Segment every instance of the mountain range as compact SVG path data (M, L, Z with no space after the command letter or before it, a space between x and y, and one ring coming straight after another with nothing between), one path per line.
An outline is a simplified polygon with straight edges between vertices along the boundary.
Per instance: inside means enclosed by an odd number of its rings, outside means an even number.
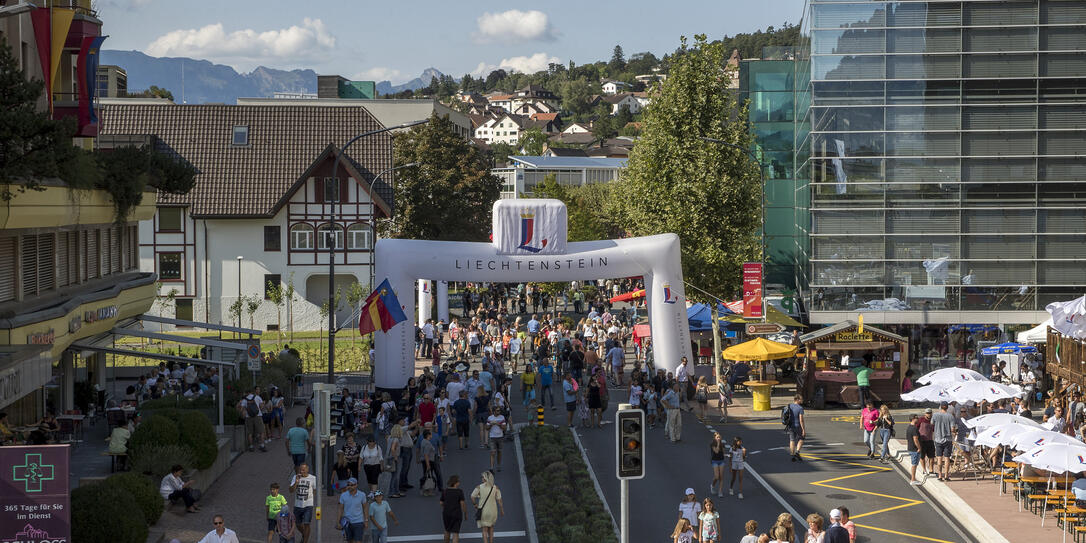
M317 73L310 69L288 71L259 66L249 73L241 74L232 67L203 60L184 57L153 57L138 51L101 50L101 64L119 66L127 72L129 92L139 92L153 85L171 91L177 103L199 104L204 103L218 103L235 104L238 97L270 97L276 92L294 92L315 93L317 89ZM443 73L433 68L427 68L419 77L400 85L393 85L388 81L378 82L376 87L378 94L389 94L428 86L432 77L441 77Z

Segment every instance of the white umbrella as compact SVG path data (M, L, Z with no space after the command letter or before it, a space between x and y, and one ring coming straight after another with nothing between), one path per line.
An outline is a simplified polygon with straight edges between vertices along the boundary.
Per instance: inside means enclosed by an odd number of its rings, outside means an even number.
M1014 433L1005 444L1009 444L1015 449L1022 451L1027 451L1032 450L1043 445L1056 444L1064 444L1082 447L1086 447L1085 443L1073 437L1053 431L1033 428L1022 425L1011 425L1007 424L996 428L1010 427L1025 428L1025 431L1019 431Z
M970 381L950 386L946 389L952 400L960 402L972 401L976 402L985 401L989 402L1021 396L1023 392L1020 386L1014 385L1006 385L990 381Z
M960 383L972 381L988 381L983 375L975 371L969 369L953 367L939 369L926 374L917 379L917 382L921 384L943 384Z
M936 402L951 401L951 396L946 392L945 385L934 384L920 387L909 392L901 394L901 399L905 401L914 402Z
M991 414L982 415L963 421L967 427L974 428L979 432L991 427L1007 423L1013 424L1026 425L1038 429L1043 428L1041 424L1031 419L1007 413L993 413Z
M1068 480L1068 474L1086 471L1086 444L1051 443L1036 447L1012 459L1016 462L1029 465L1036 469L1057 473L1063 473L1065 486ZM1064 541L1066 541L1066 530L1064 530ZM1044 517L1042 513L1042 527L1044 522Z
M1030 433L1039 429L1027 425L1008 423L1003 423L989 427L978 433L975 444L980 446L993 447L1011 444L1017 436L1026 433Z

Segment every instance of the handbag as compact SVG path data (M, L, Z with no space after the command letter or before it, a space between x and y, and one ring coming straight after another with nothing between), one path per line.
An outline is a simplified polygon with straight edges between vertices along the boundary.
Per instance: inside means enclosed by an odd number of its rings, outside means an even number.
M483 508L488 500L493 491L494 486L492 486L486 497L479 505L476 509L475 514L475 519L477 522L481 520L483 513Z

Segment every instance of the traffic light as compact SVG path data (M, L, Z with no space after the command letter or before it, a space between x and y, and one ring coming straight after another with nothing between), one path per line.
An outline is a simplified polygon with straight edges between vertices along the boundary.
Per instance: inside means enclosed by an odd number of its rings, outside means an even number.
M639 479L644 477L644 445L645 441L644 420L644 412L639 409L621 409L616 413L617 453L616 471L618 479Z

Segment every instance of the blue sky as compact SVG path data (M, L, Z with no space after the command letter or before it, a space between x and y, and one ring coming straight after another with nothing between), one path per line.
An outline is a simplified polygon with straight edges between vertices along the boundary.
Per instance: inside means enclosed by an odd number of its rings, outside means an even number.
M245 73L258 65L284 69L304 68L360 79L407 81L431 66L456 77L469 73L484 75L496 67L531 72L545 67L549 61L585 63L610 57L614 45L621 45L627 55L648 50L660 56L677 48L680 35L706 34L716 37L799 21L804 0L638 0L612 1L552 0L548 2L449 0L382 1L364 0L211 0L100 0L96 3L104 23L103 33L110 36L103 46L108 49L138 50L154 56L184 56L228 64Z

